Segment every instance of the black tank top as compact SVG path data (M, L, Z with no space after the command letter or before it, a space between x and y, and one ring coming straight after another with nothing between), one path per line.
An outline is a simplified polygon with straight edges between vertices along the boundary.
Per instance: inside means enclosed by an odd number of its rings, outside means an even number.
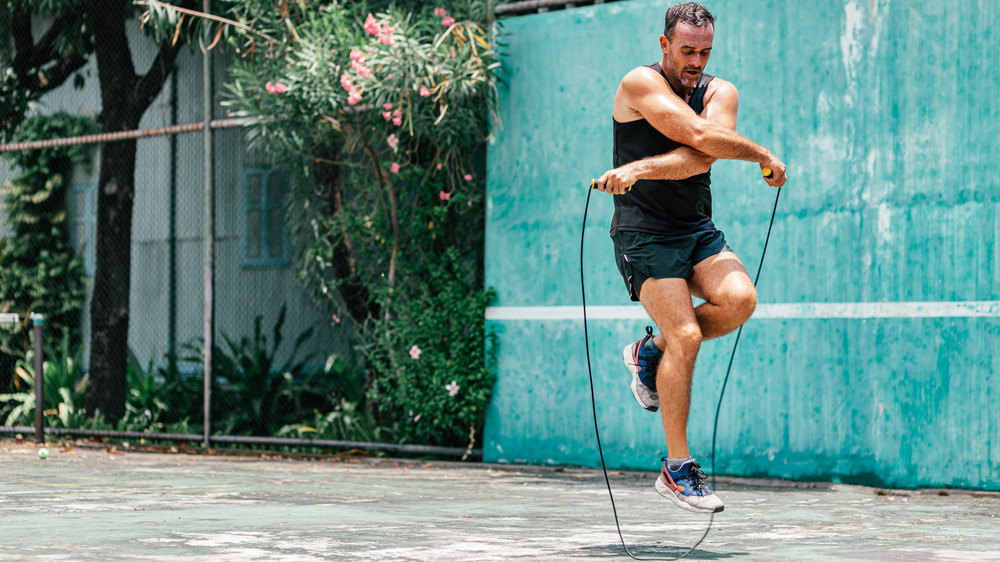
M629 193L614 196L614 212L610 231L613 237L617 231L637 231L657 234L668 233L686 233L707 228L714 228L711 217L710 171L681 180L638 180ZM614 121L614 168L645 158L665 154L683 145L662 134L644 119L623 123ZM714 76L703 73L690 97L689 105L699 116L704 108L704 96L708 85ZM659 62L648 66L663 75Z

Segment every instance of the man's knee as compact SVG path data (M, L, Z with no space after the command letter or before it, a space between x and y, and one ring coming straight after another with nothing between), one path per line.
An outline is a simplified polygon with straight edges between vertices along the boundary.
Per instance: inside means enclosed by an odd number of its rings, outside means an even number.
M726 317L736 325L744 324L752 315L756 307L757 301L757 293L753 285L741 285L740 287L732 288L721 295L713 304L716 304L722 308Z
M757 293L754 287L750 285L735 292L731 299L733 315L741 324L747 321L752 315L755 310L757 302Z
M679 326L670 333L663 334L667 341L667 350L672 350L685 356L693 357L698 353L702 339L702 333L699 325L696 323L687 323Z

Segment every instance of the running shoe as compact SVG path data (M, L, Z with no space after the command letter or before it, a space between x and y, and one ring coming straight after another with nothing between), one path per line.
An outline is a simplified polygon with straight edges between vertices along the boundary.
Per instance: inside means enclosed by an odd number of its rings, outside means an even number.
M683 509L696 513L716 513L724 511L724 504L712 491L705 481L707 477L696 460L690 460L686 462L676 471L669 470L667 458L663 458L664 464L655 484L656 491L661 495L670 500Z
M632 394L639 405L649 411L656 412L659 407L658 394L656 390L656 371L663 352L657 348L655 352L648 350L645 345L652 337L652 327L646 326L647 335L640 340L625 346L622 353L624 362L632 377L631 386Z

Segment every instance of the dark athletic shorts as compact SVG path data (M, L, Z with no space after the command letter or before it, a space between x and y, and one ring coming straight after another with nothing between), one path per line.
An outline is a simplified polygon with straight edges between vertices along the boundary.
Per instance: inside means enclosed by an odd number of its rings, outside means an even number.
M726 242L723 232L714 228L687 234L675 235L657 234L629 231L619 231L612 237L615 253L617 266L627 287L632 301L639 301L639 293L642 285L647 279L678 278L686 279L692 275L696 264L710 257L725 251L732 251Z

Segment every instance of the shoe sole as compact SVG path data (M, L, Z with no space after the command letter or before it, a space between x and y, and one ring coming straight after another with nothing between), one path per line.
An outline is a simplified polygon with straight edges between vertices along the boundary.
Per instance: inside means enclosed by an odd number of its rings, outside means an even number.
M700 508L687 503L682 500L671 490L664 485L658 477L655 486L656 491L663 497L671 501L680 508L693 513L704 514L720 513L725 510L723 504L714 509Z

